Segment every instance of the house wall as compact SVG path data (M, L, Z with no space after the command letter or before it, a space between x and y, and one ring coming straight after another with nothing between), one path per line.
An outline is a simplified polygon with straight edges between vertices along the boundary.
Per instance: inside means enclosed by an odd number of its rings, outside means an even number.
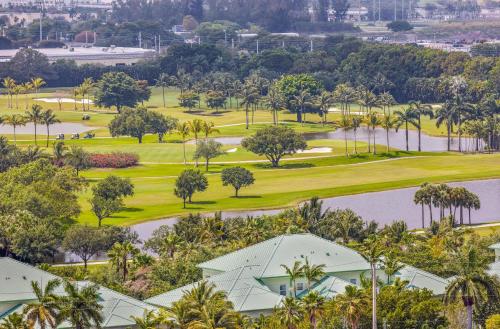
M288 296L292 293L290 283L290 279L287 277L276 277L272 278L263 278L259 280L265 285L272 291L278 294L280 294L280 285L286 285L286 295ZM307 288L307 281L303 278L301 278L296 280L296 285L299 287L302 283L304 290ZM298 289L297 294L303 291Z
M360 277L364 272L365 277L369 277L371 272L367 271L350 271L348 272L335 272L329 273L329 274L351 283L358 285L360 284Z

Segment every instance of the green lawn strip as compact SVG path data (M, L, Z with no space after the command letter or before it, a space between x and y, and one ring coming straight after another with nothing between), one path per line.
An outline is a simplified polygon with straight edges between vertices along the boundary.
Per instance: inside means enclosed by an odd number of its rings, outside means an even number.
M219 175L213 174L208 176L210 186L207 191L195 195L193 199L194 203L183 209L180 200L172 194L175 177L167 174L161 176L139 177L131 178L136 187L136 196L126 200L127 208L112 218L104 221L109 224L128 225L148 220L196 212L210 212L222 210L260 209L283 208L314 196L329 197L386 190L420 185L424 182L446 182L500 177L500 169L498 165L500 155L485 156L480 154L470 156L441 156L397 159L392 161L382 161L356 164L288 169L264 169L255 171L256 185L241 191L242 198L233 198L231 188L222 186ZM88 207L89 190L81 196L84 211L78 221L95 225L96 221Z

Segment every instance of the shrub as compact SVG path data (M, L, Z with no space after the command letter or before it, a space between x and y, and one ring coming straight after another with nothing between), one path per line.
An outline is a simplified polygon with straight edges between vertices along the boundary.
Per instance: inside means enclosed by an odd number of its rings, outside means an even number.
M135 166L138 164L139 158L137 154L129 153L117 152L112 153L104 154L90 154L90 161L91 167L98 168L125 168Z
M391 31L396 32L404 31L408 31L413 29L413 26L407 21L393 21L389 23L388 22L387 26Z
M39 42L38 41L37 47L40 48L61 48L65 46L66 45L62 42L55 40L43 40Z

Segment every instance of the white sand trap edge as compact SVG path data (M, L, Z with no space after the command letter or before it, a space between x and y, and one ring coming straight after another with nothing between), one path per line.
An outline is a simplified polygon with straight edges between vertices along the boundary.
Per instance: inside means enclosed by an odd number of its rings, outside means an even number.
M93 104L93 101L91 100L76 100L72 98L38 98L34 100L48 103L60 103L58 102L65 103L69 103L88 104Z
M226 151L228 153L234 153L239 149L237 148L232 148Z
M296 152L298 153L303 154L307 154L316 153L314 154L321 153L330 153L332 152L332 148L330 147L321 147L319 148L315 148L304 150L300 150Z

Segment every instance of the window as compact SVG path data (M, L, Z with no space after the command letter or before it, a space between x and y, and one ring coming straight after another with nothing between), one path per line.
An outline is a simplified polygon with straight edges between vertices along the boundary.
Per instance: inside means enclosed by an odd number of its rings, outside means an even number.
M355 284L357 284L357 279L350 279L350 283Z
M300 283L302 282L298 283L297 284L297 291L301 291L304 290L304 283Z
M280 295L285 296L287 295L287 288L286 284L281 284L279 287L279 291Z

